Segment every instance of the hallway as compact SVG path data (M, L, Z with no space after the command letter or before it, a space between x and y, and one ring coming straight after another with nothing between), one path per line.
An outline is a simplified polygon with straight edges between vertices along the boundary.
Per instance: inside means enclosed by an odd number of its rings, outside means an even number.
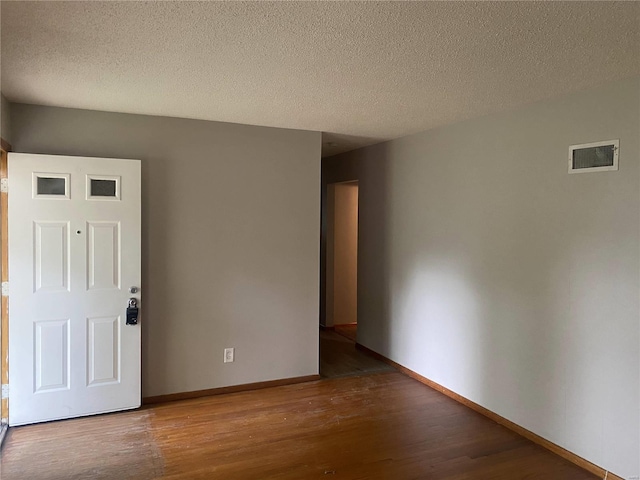
M382 362L355 348L355 342L346 337L344 334L339 334L332 330L328 330L320 329L320 375L324 378L334 378L368 374L376 372L395 371L394 368ZM354 328L350 328L346 334L350 336L355 336Z

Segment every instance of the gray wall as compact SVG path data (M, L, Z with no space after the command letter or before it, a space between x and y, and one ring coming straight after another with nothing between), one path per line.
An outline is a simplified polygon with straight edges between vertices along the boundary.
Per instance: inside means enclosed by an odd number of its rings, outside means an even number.
M11 105L9 101L0 93L0 137L11 144L11 120L10 113Z
M472 120L359 150L323 161L323 179L360 180L358 299L359 342L370 348L591 461L625 478L640 474L640 333L639 328L640 220L640 78L635 78L502 114ZM569 145L620 138L619 171L571 175L566 172Z
M132 115L12 104L13 150L21 152L142 159L143 179L143 394L149 396L314 374L318 373L318 235L320 190L320 133L170 118ZM235 363L223 364L223 348L235 347Z

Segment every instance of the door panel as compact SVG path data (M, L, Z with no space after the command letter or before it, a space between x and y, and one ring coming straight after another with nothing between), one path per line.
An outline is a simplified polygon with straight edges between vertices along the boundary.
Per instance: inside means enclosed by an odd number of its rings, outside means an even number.
M120 356L120 317L97 317L99 318L88 318L88 364L87 369L89 377L88 380L88 385L93 386L119 382Z
M88 290L97 289L120 289L120 245L119 222L87 222L87 233L88 243L87 247L88 255L87 275L88 279Z
M58 222L34 221L34 240L35 292L46 291L52 292L69 290L69 260L70 256L69 247L69 222Z
M34 321L35 328L34 335L35 346L34 350L35 354L34 362L35 368L35 393L47 392L69 388L69 361L70 357L69 326L69 319L63 320Z
M10 400L9 423L15 425L135 408L140 405L140 325L125 325L127 304L130 297L140 298L140 293L129 294L129 286L140 287L140 162L135 160L105 159L22 154L9 154L9 281L10 285L9 312Z

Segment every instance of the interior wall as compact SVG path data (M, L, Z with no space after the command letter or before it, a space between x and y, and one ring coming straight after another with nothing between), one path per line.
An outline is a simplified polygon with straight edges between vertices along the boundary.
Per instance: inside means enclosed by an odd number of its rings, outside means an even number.
M348 324L357 322L357 264L358 220L358 186L354 183L335 184L334 192L335 198L335 207L333 241L333 323L337 325Z
M143 260L142 265L143 395L150 396L318 374L318 242L321 133L191 120L12 104L13 150L21 152L142 159ZM235 346L235 362L223 364L223 348Z
M333 265L333 260L328 258L332 247L328 240L333 226L333 204L335 197L333 190L335 184L346 182L353 182L357 181L359 169L358 159L348 155L323 158L321 164L321 185L320 260L320 325L327 325L328 305L332 302L333 288L332 283L333 275L330 270ZM332 323L328 326L333 326L333 319L328 320Z
M335 242L334 238L335 232L335 190L336 184L331 184L326 187L326 209L322 211L322 216L326 218L326 280L325 315L321 317L321 325L328 327L334 327L334 294L335 290L334 283L335 274L334 269L335 264L334 257L334 252Z
M11 144L11 136L12 138L11 129L10 102L0 93L0 137Z
M358 190L357 183L333 183L326 186L326 207L323 211L323 215L326 219L326 247L325 251L326 277L325 315L321 317L321 325L329 327L357 322L357 251L358 207Z
M358 300L359 342L395 361L624 478L640 475L640 234L640 78L636 77L592 90L530 105L520 109L460 123L351 152L323 161L323 178L349 176L359 179L360 207ZM568 146L609 139L620 139L619 172L567 174Z

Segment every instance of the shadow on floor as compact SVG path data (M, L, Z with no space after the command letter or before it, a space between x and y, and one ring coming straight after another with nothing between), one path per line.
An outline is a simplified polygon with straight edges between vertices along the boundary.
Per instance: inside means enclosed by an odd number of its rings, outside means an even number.
M355 342L348 338L331 330L320 330L320 375L324 378L332 378L352 376L387 371L394 371L394 368L382 362L355 348Z
M334 327L334 331L338 334L343 336L353 341L353 342L357 342L357 323L352 323L354 324L336 325Z

